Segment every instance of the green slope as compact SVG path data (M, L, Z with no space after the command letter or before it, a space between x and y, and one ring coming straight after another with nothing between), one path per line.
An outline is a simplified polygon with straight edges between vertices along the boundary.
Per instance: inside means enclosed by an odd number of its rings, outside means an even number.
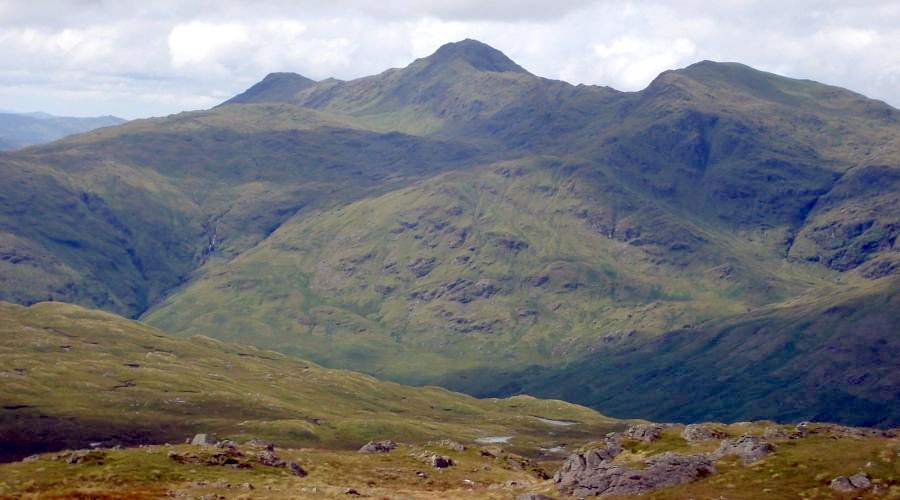
M636 335L649 335L791 297L809 289L837 287L836 276L809 262L785 263L778 255L708 228L675 219L648 200L619 187L619 195L608 184L594 182L597 171L554 158L501 163L440 176L391 193L289 220L257 247L174 293L144 318L168 331L192 334L213 330L218 338L252 343L317 360L328 365L357 369L409 382L432 383L456 372L478 367L508 368L536 362L553 363L594 347ZM630 244L599 234L591 220L582 215L586 210L615 212L623 205L637 206L647 204L621 219L640 228L642 243Z
M26 308L0 302L0 401L0 460L20 458L36 451L84 447L92 441L133 445L140 443L180 442L194 432L211 432L243 441L254 437L271 440L285 446L358 447L374 437L416 442L432 439L453 439L465 442L484 436L512 436L510 448L534 454L538 446L561 439L587 439L623 424L583 407L558 401L543 401L528 397L481 400L438 388L410 388L352 372L326 369L311 363L250 347L224 343L204 337L180 340L148 326L107 313L60 303L42 303ZM578 421L578 425L559 429L534 417Z
M0 193L0 298L25 303L51 299L97 306L130 316L138 315L210 260L226 260L257 243L293 214L319 206L333 206L373 192L379 192L471 161L471 147L395 133L374 133L357 128L347 121L288 105L259 104L208 112L185 113L164 119L142 120L19 152L0 155L0 170L6 181Z
M896 277L879 280L869 285L710 322L688 329L675 330L649 341L636 341L626 346L600 350L562 368L546 370L538 369L505 374L506 383L501 390L484 391L495 395L521 392L579 402L621 417L634 416L667 421L742 420L766 417L787 421L813 420L846 422L856 425L895 427L900 423L900 362L897 355L900 350L900 286ZM474 373L470 379L491 387L502 383L496 379L488 383Z
M355 368L409 382L477 386L463 377L482 368L508 372L524 365L562 366L584 353L802 299L810 303L896 273L900 152L900 111L845 90L757 71L739 64L705 62L660 75L645 91L629 93L538 78L485 44L469 40L446 46L406 67L347 82L277 74L216 109L129 123L19 153L0 155L0 174L11 181L0 187L0 298L26 304L53 298L138 316L177 334L201 333L276 349L335 366ZM850 317L847 328L865 318Z

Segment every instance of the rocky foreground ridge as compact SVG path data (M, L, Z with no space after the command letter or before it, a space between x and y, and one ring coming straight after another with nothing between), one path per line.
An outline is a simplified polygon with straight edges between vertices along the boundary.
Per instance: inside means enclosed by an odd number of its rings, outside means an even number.
M532 458L510 452L495 444L464 443L450 438L413 445L386 440L371 441L354 450L276 449L274 444L255 439L240 444L201 433L183 443L123 448L95 442L93 448L29 456L20 462L0 465L0 497L34 493L41 495L73 495L89 491L97 494L113 487L120 494L184 498L279 497L343 498L361 496L388 498L515 498L521 500L576 497L722 498L896 498L900 492L898 465L900 442L897 430L882 430L816 423L780 425L769 422L747 422L731 424L706 423L689 425L646 423L636 424L578 448L562 460L568 446L538 450Z
M691 424L683 427L670 424L641 424L630 427L623 433L608 433L599 445L571 454L554 476L554 482L561 493L577 497L637 495L698 480L719 474L716 464L720 462L727 463L726 467L752 466L760 463L771 455L777 455L780 447L797 447L797 441L814 437L835 440L871 438L896 441L897 434L892 431L803 422L792 428L784 426L746 423L728 426L736 430L747 427L738 437L732 437L723 424ZM891 486L884 482L896 482L896 477L878 479L876 484L868 472L861 470L849 476L836 476L828 483L831 490L839 492L886 494ZM684 451L662 451L677 445L676 431L688 448ZM657 454L647 450L647 445L661 440L665 443Z

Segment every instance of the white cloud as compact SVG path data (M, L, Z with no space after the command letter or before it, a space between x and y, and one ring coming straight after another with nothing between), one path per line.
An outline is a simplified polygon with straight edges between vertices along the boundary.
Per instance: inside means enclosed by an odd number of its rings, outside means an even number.
M863 0L852 2L830 0L785 2L772 0L653 0L624 2L611 0L498 0L487 2L480 0L383 0L377 3L358 0L265 0L253 3L235 0L115 0L45 0L28 3L0 0L0 108L57 112L62 109L87 114L119 113L128 117L163 114L197 106L208 106L239 92L272 71L295 71L317 80L331 76L348 79L377 73L427 55L444 43L465 38L477 38L501 50L525 68L541 76L628 90L641 89L661 71L682 67L702 59L737 61L793 77L808 78L842 86L900 106L900 3Z
M188 67L195 68L206 68L214 70L225 70L224 62L230 59L232 53L247 45L250 40L250 34L248 29L241 25L233 23L223 24L214 24L195 21L190 23L176 26L168 36L168 46L170 51L172 66L177 69Z
M599 44L594 46L594 50L600 59L600 63L610 80L616 81L623 90L638 90L643 87L654 77L663 71L684 65L693 61L693 57L696 52L694 42L681 37L674 40L660 40L656 41L642 39L631 36L624 36L608 44Z

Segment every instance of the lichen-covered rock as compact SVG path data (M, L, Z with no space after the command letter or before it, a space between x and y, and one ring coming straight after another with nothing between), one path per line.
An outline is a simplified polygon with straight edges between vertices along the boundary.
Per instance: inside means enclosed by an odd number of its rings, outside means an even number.
M385 453L389 452L397 447L396 443L390 440L385 440L381 441L371 441L367 443L358 450L359 453Z
M456 441L449 439L443 439L433 443L429 443L451 450L461 452L466 450L465 445Z
M274 449L274 445L273 443L256 438L246 441L246 445L255 448L263 448Z
M765 439L785 439L793 436L793 434L789 434L779 427L775 426L769 426L764 429L762 436Z
M830 488L836 491L841 492L851 492L855 489L846 476L838 476L833 479L830 483Z
M871 482L868 475L864 472L861 471L849 477L849 481L855 488L859 489L863 489L867 488L871 486Z
M713 460L717 460L726 456L737 456L741 458L744 463L752 463L775 451L775 447L770 442L758 437L745 435L735 439L723 440L718 449L713 452L709 455Z
M76 450L69 453L57 454L58 459L62 459L68 464L95 463L102 463L106 456L105 452L97 450Z
M873 437L892 438L896 436L892 431L862 427L853 427L835 424L820 424L815 427L815 433L826 434L835 437Z
M717 473L710 459L702 455L679 455L672 452L650 457L645 460L647 467L642 469L627 467L609 460L602 461L590 460L587 456L575 454L569 457L563 467L555 476L556 483L560 492L578 497L616 495L639 495L657 488L672 486Z
M432 467L439 468L445 468L449 467L453 465L453 460L449 457L445 456L433 455L430 460Z
M193 438L190 444L195 445L215 445L218 443L218 439L214 435L205 433L197 433Z
M830 483L831 490L832 489L839 492L852 492L869 488L872 484L867 473L861 471L849 477L843 476L839 476L833 479Z
M646 442L652 442L658 439L665 428L665 426L660 424L638 424L628 428L623 434L626 437Z
M797 439L806 437L810 431L809 426L809 422L804 421L797 424L794 431L790 437L793 439Z
M682 438L690 442L703 441L717 439L723 439L727 437L727 434L707 424L688 424L681 433Z
M572 478L576 478L584 475L589 471L595 469L604 463L613 459L624 450L617 440L608 438L605 446L588 450L582 454L577 453L570 455L564 463L561 469L556 472L554 479L558 484L567 482Z
M274 451L274 447L272 448L267 448L261 452L257 454L257 461L261 464L266 466L275 467L286 467L288 466L287 462L279 458Z

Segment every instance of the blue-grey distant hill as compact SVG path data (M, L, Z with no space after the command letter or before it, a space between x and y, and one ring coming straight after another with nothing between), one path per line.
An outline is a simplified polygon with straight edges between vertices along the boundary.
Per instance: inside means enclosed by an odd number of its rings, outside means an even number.
M66 117L56 116L41 112L19 114L21 113L2 112L0 116L0 150L9 150L53 141L72 134L86 132L97 128L117 125L128 121L115 116L85 117Z

